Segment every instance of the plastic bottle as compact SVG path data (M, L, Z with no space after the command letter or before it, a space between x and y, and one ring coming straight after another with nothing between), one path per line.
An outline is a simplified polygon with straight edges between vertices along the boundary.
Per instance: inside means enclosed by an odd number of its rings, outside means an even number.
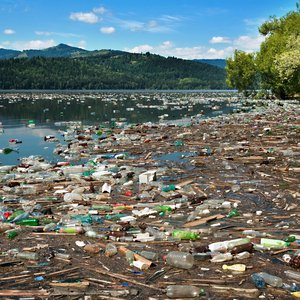
M117 254L118 250L116 246L114 244L110 243L106 245L105 252L105 256L110 257L115 256L113 255Z
M221 254L217 254L212 257L211 262L222 262L229 261L233 259L233 257L231 253L219 253Z
M184 269L188 269L192 268L194 264L194 260L193 256L189 253L176 251L172 251L168 253L166 257L166 262L167 264L175 267Z
M171 212L172 210L172 208L170 206L166 205L160 205L156 206L153 208L159 212L163 212L165 213L167 212Z
M246 269L246 265L242 264L226 265L225 263L222 267L223 270L228 270L238 272L244 272Z
M31 219L25 219L15 222L15 224L19 225L34 226L38 226L39 224L39 220L34 218L29 218Z
M11 239L15 238L18 234L17 231L13 230L8 232L7 232L6 236L10 239Z
M199 237L198 233L190 231L182 230L175 229L177 230L173 230L172 235L175 238L180 238L182 240L195 240L199 238Z
M293 279L299 281L300 281L300 272L298 272L290 270L288 270L284 271L285 274L288 278Z
M261 238L260 245L261 245L266 248L271 249L283 249L287 247L289 245L285 242L286 241L273 239Z
M83 227L79 226L75 226L77 227L63 227L59 229L59 232L62 233L83 233L84 231Z
M252 275L251 273L251 279L257 288L261 289L266 287L266 283L264 279L257 273L253 273Z
M156 261L158 258L158 254L155 252L142 250L142 251L139 252L139 254L147 259L152 261Z
M164 192L167 192L176 190L176 189L175 185L171 185L173 184L166 186L162 188L163 193Z
M32 260L38 260L39 258L38 254L37 253L27 252L18 252L16 255L17 258Z
M146 233L147 231L150 235L154 237L154 240L159 241L157 240L162 240L166 239L166 235L165 232L160 231L152 227L147 227L145 231Z
M168 298L196 298L200 296L205 294L204 290L200 288L195 286L185 285L171 285L166 287L166 294Z
M256 274L261 277L266 283L274 287L281 287L283 284L283 282L281 278L264 272L260 272Z
M227 215L228 219L229 218L235 217L240 215L237 209L234 209L230 211Z
M249 252L245 251L243 252L241 252L235 255L234 257L235 259L239 259L243 260L241 259L246 259L252 256L251 255Z
M235 255L236 254L244 252L252 253L253 251L253 244L251 243L247 243L245 244L239 245L232 248L230 252Z

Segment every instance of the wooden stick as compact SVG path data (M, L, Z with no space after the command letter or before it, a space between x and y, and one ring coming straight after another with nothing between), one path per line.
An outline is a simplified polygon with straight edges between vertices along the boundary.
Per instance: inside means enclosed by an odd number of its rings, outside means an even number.
M90 283L87 281L83 281L81 282L67 282L63 283L57 282L52 282L48 284L51 286L56 287L79 288L86 288L88 287Z
M225 218L225 215L217 214L218 215L209 216L205 218L201 218L201 219L190 222L184 224L183 227L187 228L188 227L194 227L199 225L204 224L213 220L222 219L220 218Z
M162 290L160 289L147 284L144 284L130 278L124 275L119 274L105 271L104 270L100 270L95 268L87 268L91 271L93 271L102 274L102 275L106 275L110 277L116 278L127 281L136 285L138 285L151 289L162 292Z
M49 294L49 292L45 290L17 290L13 289L15 290L0 290L0 296L33 296L37 297L48 296Z

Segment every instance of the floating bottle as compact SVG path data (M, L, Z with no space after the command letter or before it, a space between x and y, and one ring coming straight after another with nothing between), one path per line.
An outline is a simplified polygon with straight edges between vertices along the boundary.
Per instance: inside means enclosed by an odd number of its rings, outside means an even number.
M266 287L266 283L264 279L257 273L253 273L252 275L251 273L251 279L255 285L258 289L261 289Z
M246 244L239 245L232 248L230 252L234 255L238 254L239 253L245 252L252 253L253 251L253 244L251 243L244 243Z
M196 298L200 296L205 295L205 293L203 289L195 286L185 285L168 285L166 289L166 294L168 298Z
M179 268L185 269L189 269L193 267L194 263L194 259L192 255L190 253L177 251L172 251L168 253L166 257L166 263L169 265Z
M199 238L199 237L198 233L190 231L182 230L175 229L177 230L173 230L172 235L175 238L180 238L182 240L195 240Z
M15 222L15 224L19 225L34 226L38 226L39 224L39 220L34 218L29 218L31 219L25 219Z
M242 264L226 265L225 263L222 267L223 270L228 270L238 272L244 272L246 269L246 265Z
M105 252L105 256L110 257L115 256L113 255L117 254L118 250L116 246L114 244L110 243L106 245Z
M229 261L233 259L233 257L231 253L222 253L214 255L213 256L211 260L211 262L222 262Z
M285 274L288 278L293 279L299 281L300 281L300 272L298 272L290 270L288 270L284 271Z
M230 211L227 215L228 218L237 217L235 216L240 216L240 215L237 209L234 209Z
M73 227L63 227L59 229L59 232L62 233L84 233L84 231L83 227L79 226L75 226Z
M266 283L274 287L282 287L283 283L282 279L279 277L263 272L260 272L256 274L261 277Z
M262 238L261 237L260 245L261 245L266 248L271 249L283 249L287 247L288 245L285 241L281 240L274 239Z
M18 252L16 255L17 258L23 259L34 260L38 260L39 258L39 257L37 253L27 252Z

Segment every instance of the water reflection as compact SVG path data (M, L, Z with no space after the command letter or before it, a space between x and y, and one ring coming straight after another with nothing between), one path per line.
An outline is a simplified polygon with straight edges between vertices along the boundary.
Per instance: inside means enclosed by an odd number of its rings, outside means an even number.
M61 125L66 121L81 121L83 125L107 123L120 120L132 123L154 122L186 118L193 116L206 117L232 112L234 108L238 106L237 94L230 92L191 92L185 91L177 92L123 92L110 91L106 92L83 92L79 93L55 92L28 92L24 93L4 92L0 93L0 119L4 133L0 133L0 149L12 146L7 142L11 139L19 139L24 143L15 145L14 148L18 148L19 153L14 152L8 155L0 155L0 164L17 164L19 158L31 155L41 155L51 161L57 161L59 158L52 154L55 144L44 141L44 136L53 135L58 138L59 142L64 143L63 138L55 125ZM31 120L35 127L29 128L27 123Z

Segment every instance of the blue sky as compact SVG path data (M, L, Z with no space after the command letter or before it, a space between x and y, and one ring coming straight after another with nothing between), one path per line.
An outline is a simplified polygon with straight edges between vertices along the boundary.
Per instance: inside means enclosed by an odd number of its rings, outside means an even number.
M296 0L153 0L149 1L139 0L0 0L0 48L23 50L28 49L40 49L50 47L62 43L90 50L103 49L123 50L133 52L148 52L155 53L165 56L173 56L187 59L204 58L225 58L231 55L235 48L247 51L256 51L263 39L258 33L257 27L271 16L281 16L296 8Z

